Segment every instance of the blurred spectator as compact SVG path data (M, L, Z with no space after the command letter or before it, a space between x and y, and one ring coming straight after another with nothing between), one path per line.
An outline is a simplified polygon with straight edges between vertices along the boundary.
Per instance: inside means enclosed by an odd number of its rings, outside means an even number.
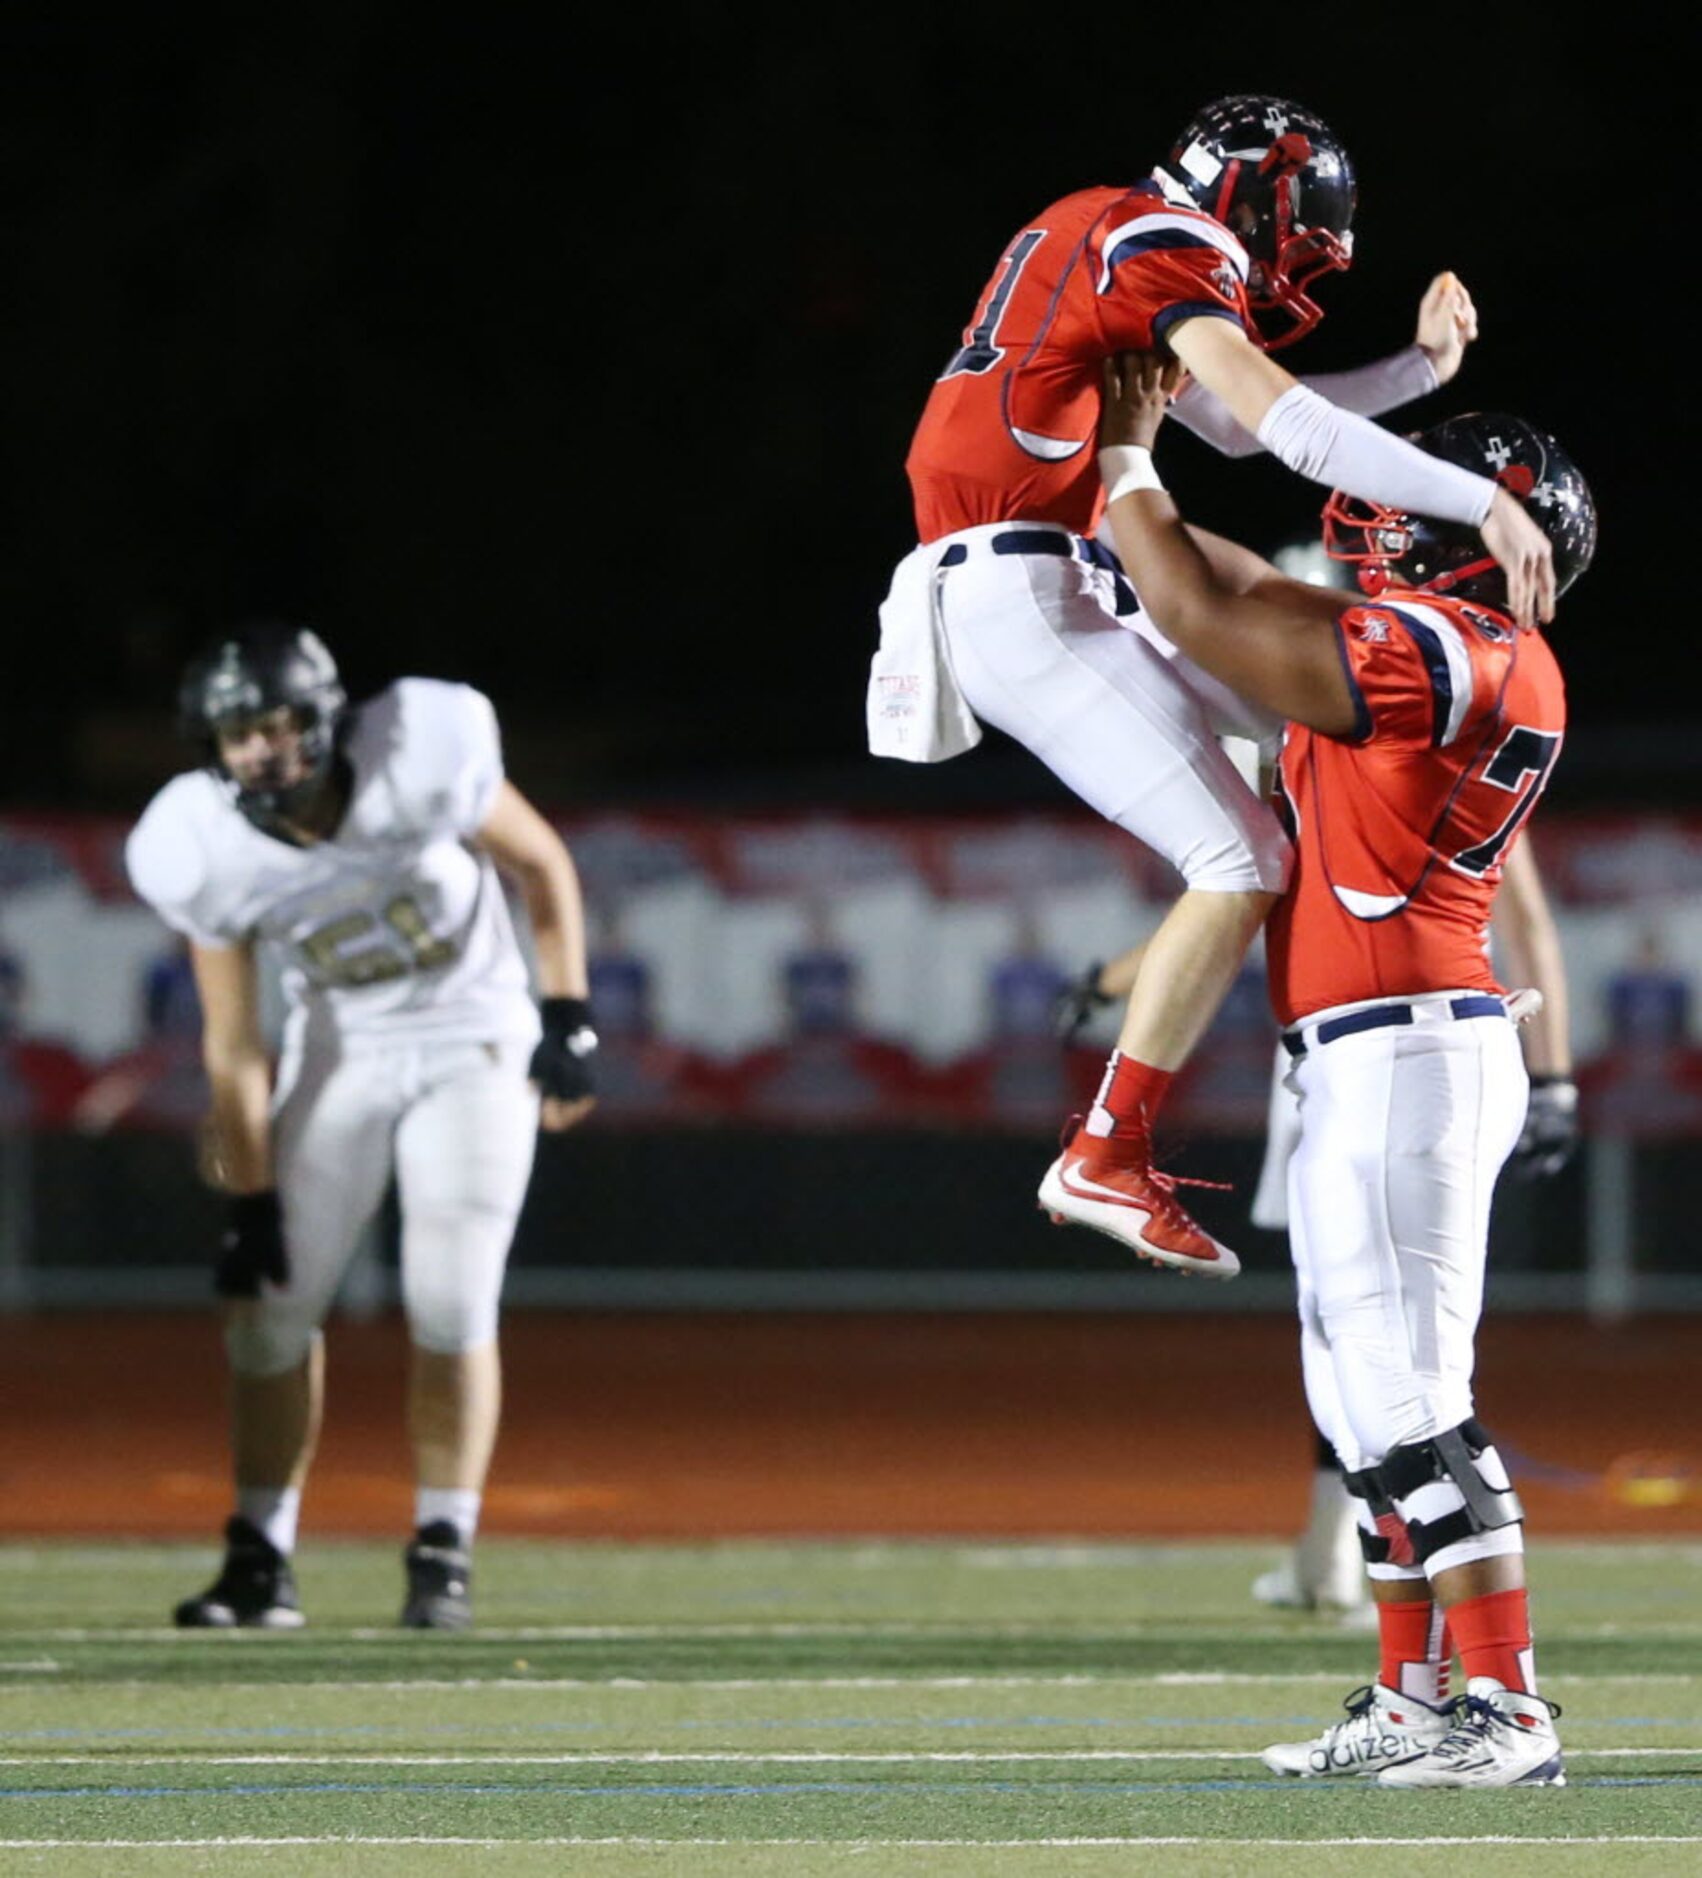
M180 1037L199 1043L201 1032L201 1011L187 942L179 938L170 950L158 956L144 969L141 998L142 1033L145 1038Z
M168 949L148 961L137 988L142 1040L138 1047L109 1062L83 1093L71 1118L82 1132L99 1134L119 1125L189 1132L208 1114L209 1091L201 1059L201 1015L186 940L175 934Z
M1605 1054L1579 1075L1587 1127L1636 1135L1669 1135L1702 1131L1702 1054L1691 1040L1692 987L1688 975L1668 960L1659 930L1651 925L1641 932L1632 963L1606 981L1604 993L1610 1040Z
M1033 907L1024 905L1017 910L1017 929L1012 949L992 964L986 982L987 1043L940 1076L939 1084L947 1106L964 1119L1001 1121L1025 1127L1054 1125L1060 1110L1088 1102L1103 1064L1103 1051L1060 1044L1055 1013L1069 982L1066 972L1044 949Z
M588 959L589 996L599 1040L597 1067L599 1106L594 1125L627 1119L653 1120L700 1113L709 1105L692 1053L657 1035L654 1018L652 969L648 960L630 947L616 914L605 915L603 943Z
M914 1104L920 1084L916 1065L908 1050L862 1035L858 1024L856 960L834 937L825 906L817 901L810 906L804 943L780 961L779 978L788 1034L782 1042L747 1057L734 1068L727 1091L733 1106L745 1116L775 1123L897 1120Z
M26 1035L28 985L23 962L10 950L0 946L0 1129L54 1128L66 1125L89 1079L89 1071L78 1056L60 1043Z
M1604 994L1613 1049L1662 1051L1685 1046L1690 1034L1691 985L1687 976L1667 961L1659 931L1651 926L1641 931L1632 963L1609 979Z

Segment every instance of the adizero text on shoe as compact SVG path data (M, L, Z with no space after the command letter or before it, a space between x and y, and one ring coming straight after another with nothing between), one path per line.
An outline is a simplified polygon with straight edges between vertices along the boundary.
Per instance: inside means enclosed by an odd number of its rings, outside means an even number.
M1452 1712L1400 1694L1379 1683L1359 1689L1343 1701L1348 1717L1309 1740L1274 1745L1264 1750L1261 1759L1276 1774L1306 1778L1319 1778L1377 1774L1423 1753L1444 1738L1451 1724Z
M473 1624L470 1594L471 1561L469 1548L463 1544L455 1526L447 1521L436 1521L418 1529L405 1554L407 1593L400 1620L403 1627L446 1630L465 1630Z
M1450 1730L1420 1756L1384 1770L1378 1777L1379 1786L1407 1788L1501 1788L1519 1786L1565 1786L1563 1755L1553 1723L1559 1707L1531 1694L1508 1690L1492 1677L1472 1678L1456 1706Z
M176 1626L195 1628L251 1627L273 1629L298 1628L305 1624L290 1563L249 1521L234 1515L225 1527L226 1553L218 1578L205 1591L176 1605L173 1615Z
M1048 1170L1038 1190L1039 1205L1057 1222L1083 1225L1114 1238L1145 1259L1175 1269L1221 1279L1233 1278L1241 1267L1235 1254L1199 1227L1175 1197L1176 1178L1154 1170L1142 1142L1076 1135Z

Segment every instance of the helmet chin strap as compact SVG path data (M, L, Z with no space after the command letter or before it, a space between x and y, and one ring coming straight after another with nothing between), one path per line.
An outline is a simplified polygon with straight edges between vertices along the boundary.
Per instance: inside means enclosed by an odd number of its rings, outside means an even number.
M1443 572L1424 584L1422 590L1439 594L1448 592L1466 580L1493 569L1498 565L1493 557L1486 556L1461 567Z

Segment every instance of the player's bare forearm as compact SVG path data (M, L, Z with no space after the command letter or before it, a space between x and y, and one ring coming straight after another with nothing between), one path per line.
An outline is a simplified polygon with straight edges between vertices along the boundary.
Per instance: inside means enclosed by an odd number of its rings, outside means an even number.
M1245 432L1256 438L1267 411L1300 382L1250 340L1240 326L1219 318L1197 317L1177 322L1169 337L1177 359L1197 382L1212 394L1228 411Z
M257 968L251 945L217 947L191 944L191 963L202 1011L202 1056L211 1092L206 1160L219 1185L234 1193L255 1193L273 1186L270 1115L272 1086L270 1056L261 1025Z
M1130 355L1105 365L1100 440L1102 473L1109 481L1107 519L1115 546L1151 620L1189 657L1249 701L1332 735L1347 735L1357 726L1356 704L1339 659L1336 634L1339 597L1281 578L1229 544L1191 533L1169 495L1157 483L1147 457L1162 420L1174 370L1151 355Z
M539 991L543 997L588 997L588 981L584 919L576 871L569 861L564 869L542 868L535 871L518 870L516 878L526 909L533 942Z
M1198 664L1249 701L1332 735L1348 735L1358 722L1355 706L1336 648L1334 622L1340 604L1319 591L1277 577L1261 579L1243 567L1227 577L1193 538L1166 492L1139 489L1118 499L1107 512L1114 543L1150 617L1162 633Z
M555 830L512 784L504 782L478 837L478 843L515 882L525 906L532 937L539 991L542 996L585 998L588 994L585 925L580 883L568 849Z
M1494 908L1494 934L1503 956L1506 980L1516 987L1533 986L1543 994L1543 1007L1520 1028L1527 1067L1532 1075L1571 1077L1572 1063L1567 975L1558 932L1527 834L1515 844L1508 856Z
M210 1052L207 1061L211 1098L207 1127L206 1162L219 1187L234 1194L259 1193L272 1187L275 1179L271 1151L271 1074L269 1061L263 1056L223 1056Z

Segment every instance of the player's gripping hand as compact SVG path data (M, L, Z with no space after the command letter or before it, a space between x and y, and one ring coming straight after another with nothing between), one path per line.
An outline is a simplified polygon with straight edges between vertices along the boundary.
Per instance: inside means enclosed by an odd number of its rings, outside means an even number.
M1095 1012L1114 1001L1110 995L1100 990L1099 984L1103 961L1094 961L1059 993L1054 1006L1054 1023L1060 1042L1070 1045Z
M229 1196L227 1222L221 1236L214 1271L215 1292L226 1299L252 1299L260 1297L262 1279L280 1285L287 1283L289 1272L278 1194L271 1190Z
M1555 602L1555 578L1551 544L1514 494L1504 488L1498 490L1480 531L1484 544L1505 573L1509 610L1518 626L1527 630L1553 620Z
M1149 352L1124 352L1104 361L1102 368L1102 410L1097 447L1134 446L1151 449L1171 400L1184 374L1180 362Z
M1469 292L1451 271L1436 275L1421 301L1414 343L1428 355L1440 386L1448 383L1458 372L1467 346L1478 337L1478 317Z
M545 1131L559 1132L572 1127L589 1113L595 1103L593 1062L599 1041L591 1025L589 1001L572 997L546 997L539 1003L544 1032L529 1064L529 1076L543 1098L540 1120Z
M1529 1180L1552 1176L1565 1166L1576 1151L1579 1136L1577 1087L1569 1078L1558 1076L1533 1076L1524 1128L1509 1158L1509 1167L1518 1178Z

